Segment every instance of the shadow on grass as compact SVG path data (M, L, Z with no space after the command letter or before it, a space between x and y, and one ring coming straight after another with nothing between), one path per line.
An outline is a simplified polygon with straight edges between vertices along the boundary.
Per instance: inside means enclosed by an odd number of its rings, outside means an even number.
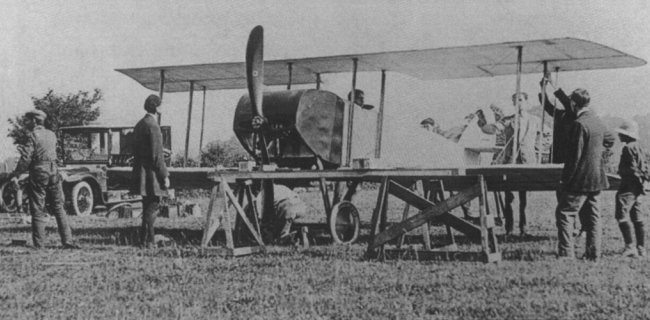
M537 242L546 241L550 240L550 236L538 236L529 234L521 235L508 235L502 234L504 235L497 235L497 239L499 243L503 244L508 243L514 243L514 244L518 243Z
M134 246L139 243L140 235L140 226L125 226L123 227L97 227L73 229L73 236L77 242L83 246ZM304 250L300 253L306 256L325 260L338 259L363 259L363 255L358 254L367 246L371 239L368 233L360 235L353 248L349 246L338 246L332 244L332 240L327 232L310 232L310 250ZM191 250L200 247L203 231L198 229L156 227L156 234L162 235L172 240L176 247L180 247L182 251ZM545 251L540 248L528 247L526 248L515 248L502 251L502 260L529 261L541 260L555 255L555 251ZM517 235L498 235L498 244L510 244L537 243L550 240L549 236L541 236L527 235L522 237ZM455 242L461 251L475 251L480 250L480 243L462 235L455 235ZM7 234L31 234L31 226L27 225L0 227L0 232ZM423 245L423 237L419 235L405 235L402 248ZM431 241L433 249L445 246L449 243L447 234L431 234ZM211 241L209 246L224 246L226 241L224 230L218 230ZM266 253L272 255L278 255L295 254L294 250L283 250ZM57 237L57 229L53 226L47 226L46 231L50 237ZM236 242L236 247L240 247L255 244L243 242ZM386 244L393 247L397 246L397 238ZM273 245L279 247L291 248L291 246Z

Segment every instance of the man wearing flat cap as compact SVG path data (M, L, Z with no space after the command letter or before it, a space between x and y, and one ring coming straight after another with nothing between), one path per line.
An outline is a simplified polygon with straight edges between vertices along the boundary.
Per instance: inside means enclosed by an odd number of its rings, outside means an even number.
M58 229L62 244L64 249L78 249L79 247L72 242L71 230L67 221L67 217L64 207L62 180L58 170L56 149L57 138L53 132L43 127L46 115L43 111L35 109L26 113L24 118L26 127L29 131L27 142L20 151L21 156L12 175L12 180L17 184L19 174L29 172L27 193L29 201L29 207L32 218L32 232L33 244L36 249L44 246L45 238L45 228L48 218L44 211L47 206L49 213L56 218Z
M145 100L144 107L147 113L136 125L134 129L134 154L131 192L142 196L143 201L142 225L140 235L140 245L144 248L154 248L154 224L159 209L161 197L166 195L170 185L168 172L164 160L162 132L156 119L156 115L161 104L161 99L155 95L151 95Z

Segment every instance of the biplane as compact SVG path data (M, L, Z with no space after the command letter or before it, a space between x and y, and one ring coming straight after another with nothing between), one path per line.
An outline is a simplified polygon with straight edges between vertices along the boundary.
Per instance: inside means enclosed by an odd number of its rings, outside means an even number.
M411 151L408 159L416 159L419 163L397 163L381 160L391 156L382 149L386 78L389 73L399 73L425 81L436 80L516 75L516 93L520 93L521 75L586 70L635 67L647 64L644 60L594 42L572 38L548 39L469 46L263 61L263 29L259 25L250 33L245 62L221 63L116 69L148 89L164 93L189 92L190 98L185 154L187 159L193 91L248 89L236 105L233 130L243 147L257 162L259 170L243 172L196 168L170 169L172 185L210 186L213 190L202 245L207 247L218 225L216 215L217 198L223 199L221 208L228 252L233 255L252 253L264 248L259 225L272 207L272 183L295 183L299 181L314 181L318 183L331 233L336 242L348 243L356 240L359 232L358 211L351 202L359 183L366 181L380 183L376 206L373 213L368 251L369 256L390 256L384 247L390 240L403 238L406 232L433 222L444 224L453 245L453 228L482 244L481 258L487 261L499 260L499 254L494 231L494 215L489 212L487 192L503 190L555 190L562 166L558 164L484 166L476 163L480 148L468 148L440 139L430 142L432 151L423 146ZM358 72L377 72L381 78L381 83L372 166L354 160L354 145L355 93ZM258 243L258 247L234 248L228 208L233 208ZM321 88L323 75L349 72L352 76L349 101ZM449 211L478 196L481 215L478 224L457 217ZM386 222L386 209L389 194L407 203L402 221L389 227ZM252 203L256 197L251 186L257 180L263 187L257 197L263 197L260 222L250 218L244 209L245 203ZM292 90L292 85L314 85L313 89ZM113 168L108 173L118 176L127 171ZM409 205L419 210L416 215L409 216ZM455 195L445 198L445 191L458 191ZM264 90L285 85L287 90ZM425 239L425 249L430 252L430 242ZM333 191L327 186L335 181ZM450 257L448 250L443 256Z

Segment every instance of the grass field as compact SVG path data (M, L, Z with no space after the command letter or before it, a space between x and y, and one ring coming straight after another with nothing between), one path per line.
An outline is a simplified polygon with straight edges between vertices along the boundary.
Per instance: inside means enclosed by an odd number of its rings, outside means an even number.
M147 319L524 319L647 319L650 315L650 268L646 259L622 258L616 254L622 249L622 240L613 216L613 192L604 193L601 205L604 225L603 258L599 262L575 261L559 261L555 258L556 240L553 212L555 202L554 193L546 192L529 195L529 238L499 236L504 260L496 264L469 262L368 261L363 259L366 238L351 246L331 246L323 240L306 250L290 247L271 247L268 254L236 258L207 257L199 255L197 246L201 233L202 218L158 219L159 233L172 237L178 245L154 250L140 250L132 246L139 223L138 219L73 218L74 235L85 249L77 251L57 250L58 238L53 220L48 227L51 248L35 251L24 247L7 245L14 239L31 241L29 226L4 219L0 229L0 306L0 318ZM369 220L374 202L374 193L366 190L355 199L365 223ZM393 221L401 215L402 206L394 202L389 213ZM477 246L468 244L459 234L458 239L466 249L478 250ZM320 206L313 195L304 194L316 209ZM443 228L434 228L434 238L442 238Z

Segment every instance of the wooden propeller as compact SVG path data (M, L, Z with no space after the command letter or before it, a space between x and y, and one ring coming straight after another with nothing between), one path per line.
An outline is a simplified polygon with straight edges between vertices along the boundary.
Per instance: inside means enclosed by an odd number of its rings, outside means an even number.
M269 158L265 134L266 122L263 111L263 91L264 71L263 48L263 27L258 25L250 33L247 45L246 54L246 70L247 82L253 117L252 121L253 129L258 139L254 144L254 148L259 148L261 155L261 169L265 165L269 164ZM263 223L270 225L268 222L270 218L274 216L273 212L274 208L273 204L274 200L273 184L273 180L263 180L261 185L262 189L259 196L263 197L261 203L263 204L261 214Z

